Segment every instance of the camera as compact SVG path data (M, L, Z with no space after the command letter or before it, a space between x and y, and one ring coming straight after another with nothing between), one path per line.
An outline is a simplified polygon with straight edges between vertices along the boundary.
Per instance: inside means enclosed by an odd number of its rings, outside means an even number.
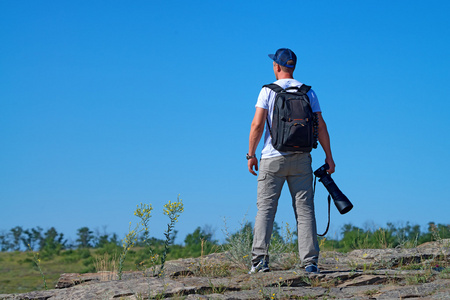
M329 169L329 165L326 163L315 171L314 170L314 175L319 178L319 182L322 182L325 187L331 196L333 200L335 205L340 213L344 214L350 211L353 207L352 203L349 200L340 190L335 183L331 177L332 176L325 171Z

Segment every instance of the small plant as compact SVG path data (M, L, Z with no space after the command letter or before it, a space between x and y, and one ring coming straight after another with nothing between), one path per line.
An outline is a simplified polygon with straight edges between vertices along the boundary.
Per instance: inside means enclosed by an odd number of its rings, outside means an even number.
M412 263L414 264L409 264L400 266L399 269L404 270L423 270L424 267L423 264L417 263Z
M398 236L398 245L395 247L398 248L408 249L417 247L418 243L419 235L419 233L416 233L415 237L412 239L407 239L403 236L403 232L402 234Z
M49 289L47 288L46 279L41 267L40 263L41 261L39 256L39 252L36 253L32 252L32 250L30 244L28 244L28 246L30 250L33 254L33 261L36 266L38 269L41 275L43 281L44 287L45 290Z
M241 223L241 227L239 231L234 234L230 234L226 223L226 219L224 219L224 229L223 231L227 239L227 244L223 245L223 250L226 251L227 258L233 263L237 265L240 269L246 270L250 267L251 263L251 253L253 237L253 230L251 224L245 220L245 216Z
M331 280L323 282L320 282L320 286L329 290L331 288L336 286L341 282L341 278L340 277L336 277ZM319 281L321 280L319 278L315 278Z
M119 260L118 275L118 279L121 280L122 278L123 264L129 251L134 245L136 243L137 239L138 231L137 233L138 226L138 224L134 230L131 230L131 221L129 227L129 232L122 241L122 247L123 249L121 254L120 255Z
M317 287L321 286L321 282L319 278L318 277L306 276L307 275L303 276L302 275L301 279L304 283L312 287Z
M117 273L116 262L115 256L111 257L110 257L108 253L105 253L101 256L96 256L94 259L94 266L97 273L100 273L100 281L107 281L112 280L116 277Z
M259 287L258 294L260 295L261 299L268 300L270 299L271 300L279 299L275 290L273 287L269 287L267 286L263 283L261 283Z
M356 271L358 267L358 263L352 260L351 260L348 262L350 269L351 267L351 271L354 272Z
M431 225L430 223L430 228L432 236L434 240L439 242L442 243L442 239L438 226L436 226L433 222Z
M378 293L379 291L376 289L372 289L365 291L364 294L365 295L370 297Z
M146 244L150 259L149 258L150 265L144 265L144 261L140 261L137 265L137 269L143 269L144 275L147 268L152 270L152 277L157 273L155 269L159 256L159 255L154 253L150 243L149 230L149 223L151 211L153 210L151 204L145 204L141 203L137 208L134 215L141 219L141 224L143 228L143 243Z
M444 279L450 279L450 268L448 267L446 268L444 268L441 272L440 271L439 278Z
M209 277L226 277L231 275L230 266L228 263L217 262L213 262L205 263L203 255L203 246L205 241L202 238L201 243L201 256L196 266L196 267L193 271L196 276Z
M142 259L138 262L136 262L136 265L137 269L142 271L144 276L148 276L152 277L156 275L157 275L156 267L159 260L159 255L155 253L154 253L153 249L149 246L147 250L149 254L148 264L143 260Z
M169 201L164 207L164 215L168 216L170 220L167 229L164 234L166 239L165 238L164 250L162 255L161 264L160 270L158 274L159 276L163 276L164 267L171 240L171 234L180 215L184 210L184 206L181 200L178 195L177 202L173 202Z
M406 281L408 285L415 285L429 282L432 278L433 277L431 273L429 272L424 272L426 273L419 274L419 273L406 277Z
M375 239L376 239L381 248L385 249L390 247L391 245L388 241L390 237L388 231L382 228L379 228L378 230L374 232Z
M122 252L119 258L118 275L118 279L121 280L122 278L123 264L128 253L130 249L134 246L137 241L138 234L144 231L148 234L148 223L151 216L152 206L149 204L141 204L139 208L139 205L133 214L142 220L137 224L133 230L131 230L131 221L129 224L129 232L122 241Z
M227 288L227 286L223 284L220 284L217 286L216 287L208 277L208 283L211 289L211 292L214 294L222 294L226 292Z
M282 295L283 290L282 289L283 286L290 286L293 282L288 282L284 280L281 276L276 278L273 276L252 276L249 282L250 286L249 285L248 289L257 290L259 296L258 298L266 300L267 299L273 300L278 299L287 299L290 298L286 295Z
M373 262L369 263L371 264L364 263L363 266L363 272L365 272L369 270L373 270Z

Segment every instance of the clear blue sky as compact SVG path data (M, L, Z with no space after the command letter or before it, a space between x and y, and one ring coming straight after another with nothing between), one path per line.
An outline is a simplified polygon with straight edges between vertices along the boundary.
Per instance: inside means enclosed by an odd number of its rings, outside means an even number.
M198 226L214 228L217 240L223 238L224 217L231 231L238 229L240 220L253 221L256 211L256 178L247 171L248 134L257 96L262 85L273 81L272 63L267 55L282 47L292 48L299 58L295 78L312 86L317 93L330 134L337 168L333 178L356 207L342 217L333 206L330 237L336 236L343 224L350 223L356 226L385 226L387 222L419 224L424 231L428 222L449 223L450 199L448 191L450 108L450 47L449 1L443 1L197 1L1 1L0 8L0 230L9 230L13 226L55 228L74 240L77 228L86 226L122 236L127 232L136 205L142 202L151 203L155 209L151 223L151 235L162 238L167 218L162 214L163 204L180 196L186 206L177 226L179 243ZM294 216L286 187L281 199L276 222L294 225ZM319 231L325 230L327 213L325 189L320 185L315 199ZM322 148L313 151L313 169L318 168L324 161Z

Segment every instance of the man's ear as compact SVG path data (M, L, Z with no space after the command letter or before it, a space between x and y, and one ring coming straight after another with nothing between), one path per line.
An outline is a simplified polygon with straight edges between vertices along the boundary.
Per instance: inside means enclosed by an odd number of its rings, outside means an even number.
M273 62L274 66L274 70L277 70L275 71L280 72L281 70L281 69L280 65L275 62Z

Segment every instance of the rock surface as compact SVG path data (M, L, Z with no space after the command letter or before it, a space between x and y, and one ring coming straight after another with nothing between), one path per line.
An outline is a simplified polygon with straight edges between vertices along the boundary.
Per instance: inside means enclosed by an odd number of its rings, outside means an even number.
M450 299L450 240L443 240L438 242L428 243L412 249L363 249L344 254L336 252L322 252L320 261L321 274L306 274L303 269L296 267L286 269L280 265L273 265L271 272L248 275L245 271L227 261L225 253L212 254L198 259L183 259L167 262L164 277L151 276L151 272L129 272L123 274L122 280L115 280L116 275L110 272L83 274L62 274L55 289L21 294L0 295L0 299L8 300L109 299L405 299Z

